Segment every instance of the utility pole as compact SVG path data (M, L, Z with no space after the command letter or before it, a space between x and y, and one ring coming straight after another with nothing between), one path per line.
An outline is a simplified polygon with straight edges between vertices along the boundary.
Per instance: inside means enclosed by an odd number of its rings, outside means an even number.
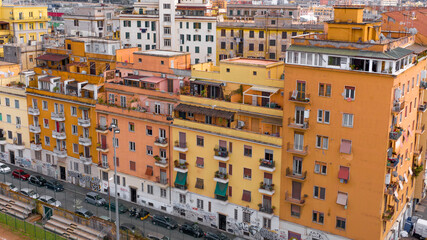
M120 240L119 222L119 215L118 196L117 176L117 170L116 151L116 133L119 134L120 132L120 130L113 122L108 129L113 132L113 138L114 158L114 174L115 194L115 203L116 223L116 240Z

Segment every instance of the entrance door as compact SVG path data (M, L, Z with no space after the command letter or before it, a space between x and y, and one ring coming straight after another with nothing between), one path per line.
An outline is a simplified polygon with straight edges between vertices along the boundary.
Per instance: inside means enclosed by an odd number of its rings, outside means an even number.
M292 184L292 197L293 199L297 199L300 200L301 198L301 183L299 182L293 181Z
M130 187L131 201L135 203L136 203L137 197L137 192L136 194L137 190L134 188Z
M226 216L221 214L218 214L219 218L219 229L226 231Z
M15 164L15 155L14 151L9 151L10 161L11 164Z
M62 180L66 180L66 173L65 168L66 167L60 166L60 179Z

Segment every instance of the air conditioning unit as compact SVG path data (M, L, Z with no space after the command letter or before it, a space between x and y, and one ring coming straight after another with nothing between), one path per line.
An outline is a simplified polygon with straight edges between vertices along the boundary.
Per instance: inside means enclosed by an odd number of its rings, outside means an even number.
M240 121L240 119L237 124L237 128L241 129L242 128L245 126L245 122L244 121Z

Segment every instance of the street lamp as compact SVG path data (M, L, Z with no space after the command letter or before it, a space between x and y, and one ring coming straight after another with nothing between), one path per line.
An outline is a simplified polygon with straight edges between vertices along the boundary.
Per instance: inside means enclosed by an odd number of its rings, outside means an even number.
M119 212L118 201L118 197L117 174L117 170L116 151L116 137L115 135L120 133L120 129L113 123L111 123L108 129L113 132L113 138L114 158L114 174L115 194L115 202L116 222L116 239L119 240L120 240L119 223Z

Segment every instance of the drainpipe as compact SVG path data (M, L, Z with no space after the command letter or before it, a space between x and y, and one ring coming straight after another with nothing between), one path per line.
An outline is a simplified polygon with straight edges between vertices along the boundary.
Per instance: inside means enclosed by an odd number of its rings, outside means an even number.
M171 168L172 159L171 136L172 136L171 131L171 126L172 122L171 122L168 127L169 127L169 177L170 181L169 192L169 201L171 205L171 201L172 185L172 166Z

